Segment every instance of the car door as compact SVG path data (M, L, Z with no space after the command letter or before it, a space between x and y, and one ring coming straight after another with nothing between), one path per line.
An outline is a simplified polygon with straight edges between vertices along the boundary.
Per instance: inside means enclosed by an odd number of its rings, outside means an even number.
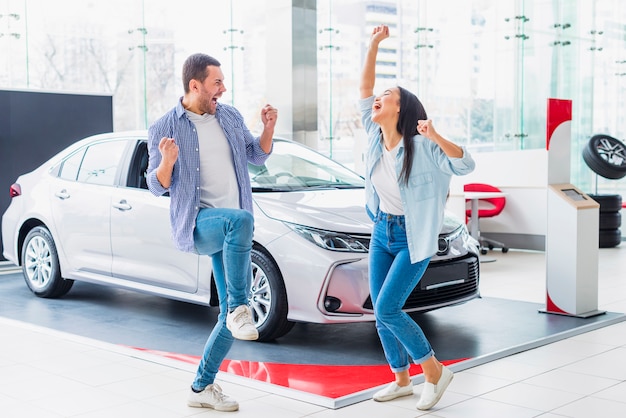
M67 278L82 277L91 277L95 275L111 276L111 252L110 229L111 196L116 187L119 164L127 145L127 141L104 141L84 147L66 159L61 165L58 175L51 185L51 208L57 231L57 245L67 259L69 269L63 273Z
M175 248L171 236L169 213L169 196L156 197L147 190L144 177L147 166L147 147L145 141L139 141L127 165L128 169L123 186L116 189L113 194L111 220L111 243L113 259L112 272L114 277L135 282L137 288L146 285L189 293L195 293L198 287L198 277L199 255L183 252Z

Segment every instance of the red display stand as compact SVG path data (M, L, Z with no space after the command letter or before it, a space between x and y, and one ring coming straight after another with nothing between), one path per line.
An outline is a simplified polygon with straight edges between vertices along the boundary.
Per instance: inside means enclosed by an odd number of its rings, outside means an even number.
M598 297L598 254L599 204L570 183L570 159L572 104L570 100L549 99L547 110L547 137L546 146L548 153L547 221L546 236L546 308L540 312L581 317L587 317L606 313L597 309Z

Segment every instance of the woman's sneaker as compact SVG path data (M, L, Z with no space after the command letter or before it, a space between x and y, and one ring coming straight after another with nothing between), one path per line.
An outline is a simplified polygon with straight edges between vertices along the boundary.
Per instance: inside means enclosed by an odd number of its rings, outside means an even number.
M383 389L377 392L373 396L373 401L383 402L391 400L399 397L413 395L413 386L412 382L405 386L400 386L395 382L393 382Z
M202 392L195 392L191 388L187 403L191 407L198 407L211 408L217 411L226 411L224 412L237 411L239 407L238 403L223 393L221 387L217 384L213 384L207 386Z
M442 374L437 384L425 382L421 396L416 406L417 409L422 410L427 410L433 407L440 399L453 378L453 372L446 367L442 365Z

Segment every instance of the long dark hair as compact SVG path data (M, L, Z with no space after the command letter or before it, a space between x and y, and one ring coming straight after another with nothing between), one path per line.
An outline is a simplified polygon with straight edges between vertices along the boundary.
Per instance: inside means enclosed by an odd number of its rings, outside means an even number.
M402 168L400 175L400 181L407 185L412 167L414 151L413 137L418 134L417 127L418 120L427 120L427 114L421 102L414 94L403 88L398 86L400 97L400 109L399 116L396 128L403 138L404 148L404 156Z

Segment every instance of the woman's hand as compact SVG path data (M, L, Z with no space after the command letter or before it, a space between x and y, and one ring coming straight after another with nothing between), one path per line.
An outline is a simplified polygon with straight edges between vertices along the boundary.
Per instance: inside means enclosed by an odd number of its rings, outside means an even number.
M418 120L418 124L417 129L419 134L427 138L434 143L437 144L448 157L461 158L464 153L462 148L443 137L437 133L432 124L432 120L428 119L429 120Z
M378 25L373 29L371 37L370 42L378 44L383 40L389 37L389 29L387 25Z
M417 130L419 134L431 140L435 137L437 133L436 132L432 124L432 119L427 119L429 120L418 120L418 123Z

